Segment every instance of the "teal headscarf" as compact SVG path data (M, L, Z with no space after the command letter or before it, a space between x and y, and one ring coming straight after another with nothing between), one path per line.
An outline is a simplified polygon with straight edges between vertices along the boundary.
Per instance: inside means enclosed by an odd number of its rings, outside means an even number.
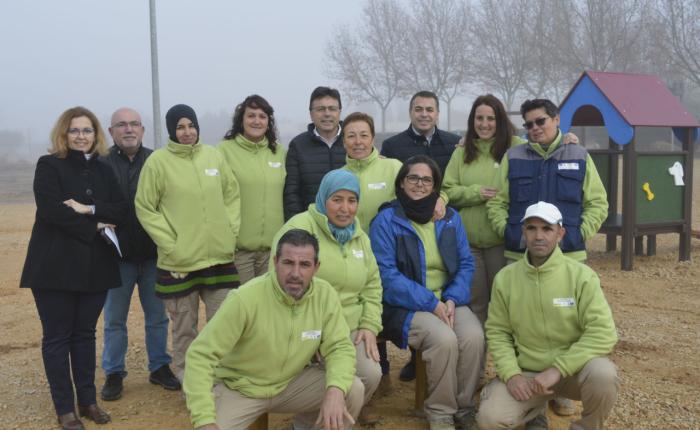
M327 215L325 203L333 194L340 190L347 190L353 192L357 196L358 202L360 197L360 188L358 180L354 174L345 170L332 170L325 175L322 180L316 196L316 208L322 215ZM331 232L338 242L343 245L350 240L354 233L357 220L354 220L353 223L343 228L338 227L329 222L328 223Z

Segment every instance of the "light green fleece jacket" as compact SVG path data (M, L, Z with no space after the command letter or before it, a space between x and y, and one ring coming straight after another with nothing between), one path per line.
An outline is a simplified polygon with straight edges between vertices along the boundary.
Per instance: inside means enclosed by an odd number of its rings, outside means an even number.
M611 311L600 286L599 278L591 268L564 255L557 246L547 261L539 267L532 266L526 257L502 269L495 277L485 330L488 344L498 375L504 382L525 370L539 372L553 366L565 377L577 374L591 358L609 355L617 341L617 335Z
M580 228L583 239L587 240L597 233L608 214L608 207L607 194L590 154L586 157L586 170L583 183L583 206L582 219ZM510 199L508 175L508 159L505 155L499 169L499 191L496 196L489 200L486 204L488 218L491 222L493 228L499 236L503 237L508 218L508 211ZM561 130L557 137L546 151L537 143L530 142L526 143L545 159L561 144L562 135ZM587 257L586 250L567 252L567 256L578 261L585 261ZM506 250L505 257L514 260L522 259L523 254Z
M491 151L494 139L477 139L475 143L477 150L477 156L469 165L464 162L465 147L456 147L446 168L442 189L448 197L451 206L458 210L470 244L478 248L489 248L503 243L503 237L496 232L489 221L486 206L486 200L481 195L480 191L482 187L498 187L500 183L499 171L500 163L494 160ZM521 138L514 136L511 141L511 147L525 143Z
M281 289L274 270L230 292L214 316L196 338L187 351L185 376L183 386L193 428L216 422L215 400L212 390L215 380L221 380L230 389L252 398L268 399L282 392L294 377L300 374L318 350L325 361L326 387L337 387L347 394L352 384L355 373L355 349L349 337L349 329L340 311L340 304L336 291L326 282L315 277L304 296L298 302Z
M228 163L240 186L241 202L241 228L237 243L237 249L248 251L269 251L273 236L280 229L284 222L283 209L283 190L286 176L285 161L286 150L278 145L274 154L268 147L267 137L257 143L250 141L240 134L233 139L221 141L217 147Z
M158 251L157 267L170 271L190 272L216 265L232 262L240 224L240 200L238 184L221 154L215 148L198 142L193 145L185 145L170 141L166 147L156 150L146 161L141 172L135 199L136 214L143 227L156 244Z
M345 317L350 330L367 329L377 335L382 329L381 317L382 313L382 289L378 267L367 235L359 226L356 219L355 232L350 240L341 246L333 236L328 225L328 218L316 210L315 204L310 204L308 210L295 216L288 220L274 238L272 249L274 250L279 239L286 231L293 229L302 229L314 235L319 240L319 260L321 264L316 276L330 283L338 292ZM270 264L272 270L272 259Z
M369 156L359 160L346 156L346 165L342 168L355 174L360 184L360 198L357 216L364 231L369 233L369 226L373 218L377 215L379 207L384 203L393 200L395 196L395 189L394 185L397 174L403 164L399 160L381 157L374 147Z

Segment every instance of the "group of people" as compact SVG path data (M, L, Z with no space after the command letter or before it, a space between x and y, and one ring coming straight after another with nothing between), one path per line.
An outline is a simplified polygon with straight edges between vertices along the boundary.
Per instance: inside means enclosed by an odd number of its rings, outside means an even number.
M265 412L294 413L294 429L338 429L377 421L368 404L389 369L385 341L420 352L427 369L428 391L424 409L431 429L547 428L545 409L549 400L583 400L583 413L571 428L601 429L616 399L619 384L614 364L606 357L617 340L613 319L595 272L585 265L585 240L594 235L607 215L607 197L592 160L574 136L562 136L556 105L545 99L527 100L521 110L528 139L518 137L502 103L490 94L475 99L464 138L438 128L439 98L428 90L416 93L409 102L409 129L388 139L377 151L373 117L357 111L341 120L342 104L338 90L318 86L309 97L311 124L284 149L278 141L273 108L261 95L251 95L235 108L231 128L216 147L202 144L196 112L188 105L174 105L166 114L168 145L154 152L142 146L144 127L138 112L125 107L113 112L109 132L115 145L110 148L96 115L81 106L64 111L51 132L51 152L38 160L34 184L37 212L20 286L32 289L43 330L42 352L45 369L59 424L66 430L83 430L82 416L101 425L111 418L97 403L95 329L104 307L103 401L118 400L125 391L128 307L136 284L144 313L150 382L170 390L183 389L194 429L244 429ZM499 376L483 388L478 408L475 396L489 349ZM414 378L416 354L400 373L403 380ZM198 333L200 300L205 304L207 324ZM166 351L170 323L173 356Z

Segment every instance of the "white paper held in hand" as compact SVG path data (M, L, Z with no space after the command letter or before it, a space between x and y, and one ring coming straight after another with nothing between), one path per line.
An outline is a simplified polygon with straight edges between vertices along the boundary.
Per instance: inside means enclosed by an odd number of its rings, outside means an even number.
M113 243L116 248L118 252L120 257L122 257L122 254L120 248L119 241L113 228L111 227L106 227L105 229L104 227L104 232L107 238Z

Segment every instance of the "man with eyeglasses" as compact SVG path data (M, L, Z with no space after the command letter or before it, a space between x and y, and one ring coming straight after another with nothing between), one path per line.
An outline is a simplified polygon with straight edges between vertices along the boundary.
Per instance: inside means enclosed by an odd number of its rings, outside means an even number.
M114 143L104 161L113 168L123 193L129 200L129 210L127 220L116 230L123 256L119 264L122 283L120 288L109 290L104 309L104 342L102 365L107 380L100 393L103 400L109 401L121 398L123 389L123 379L127 374L125 367L125 357L128 345L127 320L132 294L136 283L139 290L139 297L144 313L149 375L150 382L170 390L180 390L181 384L170 369L171 356L167 352L168 319L163 302L155 294L156 262L156 246L141 226L135 214L134 200L142 167L153 150L143 147L142 140L145 130L138 112L129 108L121 108L113 113L109 130Z
M308 129L291 140L286 157L286 175L283 198L284 202L284 215L285 221L293 216L306 210L309 204L314 202L322 178L329 171L343 167L345 163L346 152L342 140L340 116L342 107L339 90L321 86L314 89L311 94L309 108L312 123L308 124Z
M528 143L511 148L501 162L499 193L487 203L488 216L495 230L505 237L505 257L513 262L523 257L525 246L522 237L522 218L527 207L539 201L544 201L556 205L562 213L567 233L561 244L561 249L567 256L579 261L586 261L585 241L597 232L608 214L607 194L599 176L596 167L587 151L580 145L562 144L562 134L559 128L560 119L556 105L548 99L535 99L524 101L520 110L525 122L524 126L528 133Z
M388 138L382 143L381 154L388 158L395 158L402 162L415 155L429 155L438 165L443 175L453 152L460 139L458 135L436 128L439 117L439 100L435 93L428 91L419 91L412 96L409 105L410 124L407 130Z

